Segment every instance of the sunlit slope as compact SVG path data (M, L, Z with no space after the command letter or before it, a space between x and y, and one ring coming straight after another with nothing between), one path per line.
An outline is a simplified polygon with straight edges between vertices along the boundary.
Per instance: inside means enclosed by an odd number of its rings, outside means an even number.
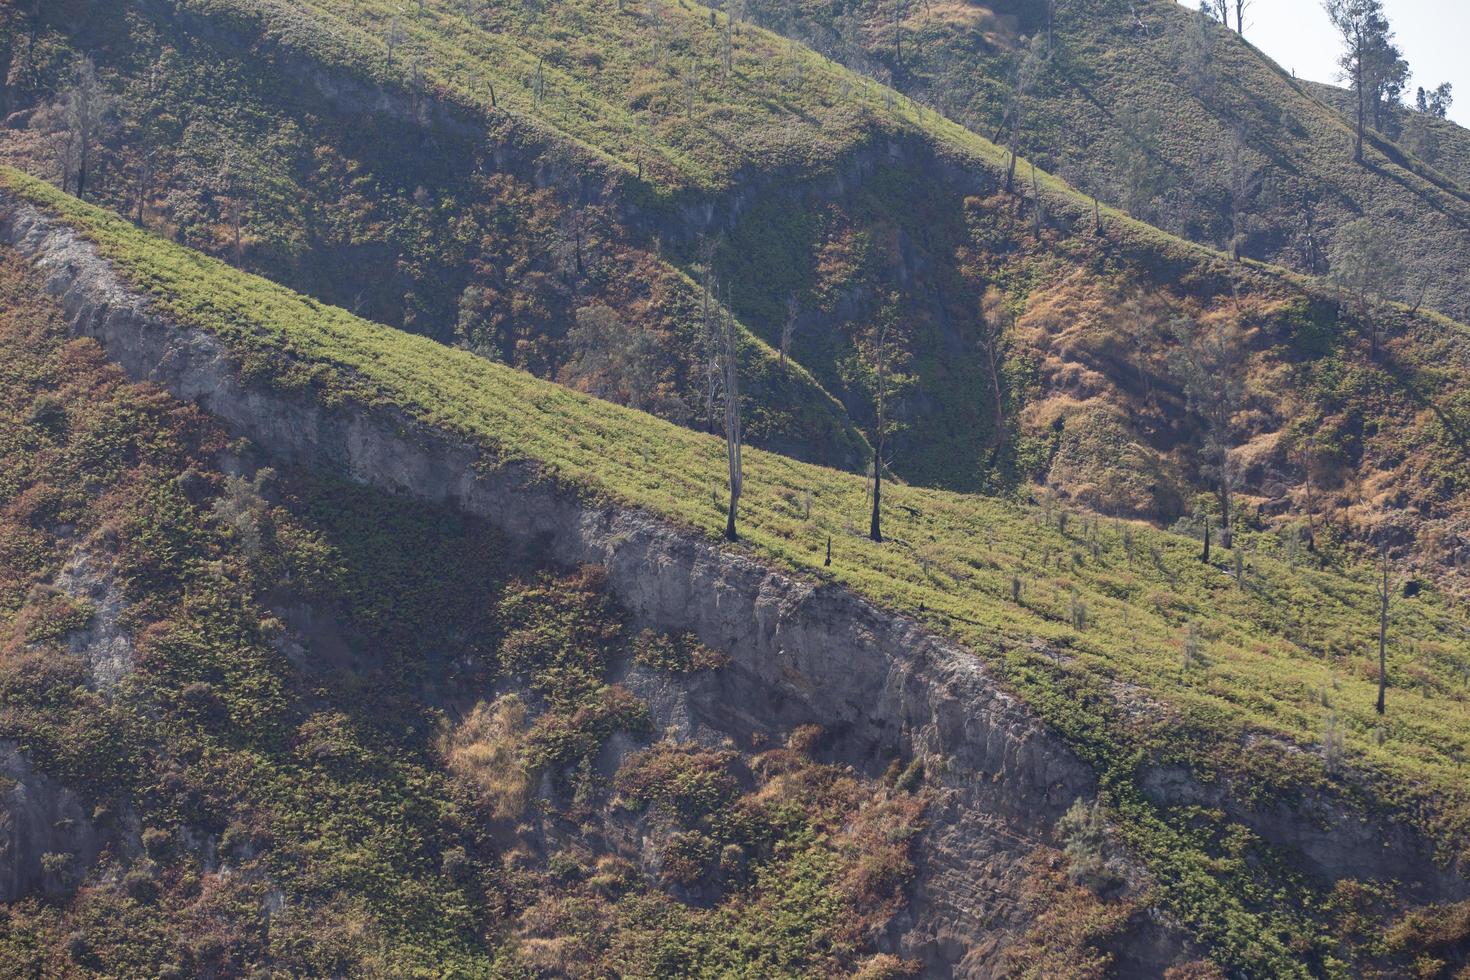
M1332 244L1341 226L1366 215L1404 241L1407 276L1394 295L1464 319L1468 308L1461 284L1470 265L1470 193L1455 173L1464 173L1458 134L1437 120L1423 135L1405 114L1388 113L1381 132L1370 132L1364 164L1353 161L1353 123L1317 85L1300 81L1254 46L1248 16L1245 38L1177 0L1095 0L1063 5L1044 0L970 0L953 4L913 4L901 26L893 23L894 7L880 0L859 0L839 14L814 0L752 0L757 16L817 49L842 52L842 58L894 79L896 87L985 135L1007 140L1021 51L1043 43L1051 57L1029 69L1019 144L1024 157L1171 233L1225 249L1238 234L1243 254L1318 275L1327 271Z
M1011 658L1016 683L1046 688L1062 674L1087 673L1106 691L1114 680L1140 685L1161 701L1147 725L1116 737L1151 741L1154 723L1193 726L1220 737L1188 750L1207 762L1218 748L1233 754L1242 728L1260 728L1313 748L1320 740L1328 699L1345 726L1354 763L1389 775L1400 791L1432 800L1446 828L1459 824L1463 787L1456 770L1470 745L1463 672L1469 662L1462 617L1427 595L1415 598L1393 625L1394 681L1380 746L1367 660L1376 628L1374 593L1366 569L1317 570L1292 561L1266 536L1246 543L1245 584L1237 586L1227 551L1205 566L1193 540L1134 526L1047 517L1043 509L1009 505L992 499L895 486L884 516L891 541L879 546L857 532L867 512L863 478L750 450L741 525L746 547L788 567L830 577L893 609L917 614L990 656ZM720 525L725 463L723 443L415 336L358 319L139 231L127 223L11 170L3 176L6 192L41 204L84 232L161 311L225 339L251 367L268 372L274 384L306 386L326 398L399 406L431 424L474 440L499 457L535 460L586 491L713 533ZM1199 671L1181 670L1181 643L1192 622L1213 665ZM834 566L822 569L827 536L833 537ZM1025 652L1036 638L1052 652L1033 658ZM1020 602L1011 601L1013 575L1019 579Z
M760 172L811 173L828 169L849 151L884 135L922 137L962 166L1004 168L1007 151L943 115L769 30L695 3L630 2L622 4L479 4L468 14L464 5L438 0L404 8L384 0L184 0L189 10L261 33L271 41L326 66L342 66L366 77L524 127L524 133L567 138L622 173L639 177L659 195L690 189L707 193L728 187L740 177ZM1092 203L1056 177L1038 171L1041 189L1090 210Z

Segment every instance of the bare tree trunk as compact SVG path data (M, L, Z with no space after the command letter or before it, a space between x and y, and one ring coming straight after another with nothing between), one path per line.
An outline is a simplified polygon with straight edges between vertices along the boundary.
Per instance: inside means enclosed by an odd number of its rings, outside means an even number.
M874 476L872 508L869 537L876 542L882 543L880 518L881 498L881 478L886 427L886 338L887 329L886 325L880 330L877 357L877 423L873 466Z
M1355 47L1355 65L1354 70L1357 101L1354 161L1359 164L1363 163L1364 157L1363 151L1365 122L1365 95L1366 73L1364 42L1360 35Z
M1219 476L1219 496L1222 514L1221 545L1228 549L1233 547L1232 519L1233 515L1233 475L1230 468L1229 449L1222 445L1218 458Z
M1377 698L1375 709L1380 716L1385 713L1386 681L1386 640L1391 594L1390 567L1386 545L1381 545L1380 550L1379 615L1378 648L1379 673Z
M1222 502L1222 516L1221 545L1229 550L1233 547L1233 531L1231 526L1233 505L1231 490L1227 487L1222 490L1221 498Z
M794 337L796 322L800 309L795 293L788 295L786 306L787 314L782 330L779 352L781 371L785 373L787 366L787 360L791 343Z
M243 259L242 242L242 208L241 203L237 198L232 200L231 209L234 263L237 268L241 268Z
M78 166L76 180L76 195L78 199L84 199L90 159L90 134L83 130L79 133Z
M882 442L880 438L874 457L874 481L869 536L871 540L881 543L882 537L880 524L882 452Z
M1039 240L1042 234L1043 213L1039 190L1039 184L1035 164L1033 160L1030 164L1034 213L1033 217L1035 237Z
M139 174L137 190L137 199L136 222L140 227L145 227L145 211L146 203L151 187L153 158L157 150L144 155L139 164Z
M700 245L700 261L703 272L701 279L702 322L704 326L705 400L707 430L712 434L716 431L715 422L715 397L720 375L722 343L715 306L715 292L717 288L713 272L714 242L706 238Z
M986 342L986 351L992 385L994 408L994 424L993 445L1000 445L1005 422L1003 394L999 382L999 366L996 352L997 338L997 327L991 327Z
M725 537L731 541L738 540L736 521L738 503L743 483L741 448L742 442L738 382L737 345L736 327L734 319L727 309L722 316L724 384L725 411L724 415L729 477L729 499Z

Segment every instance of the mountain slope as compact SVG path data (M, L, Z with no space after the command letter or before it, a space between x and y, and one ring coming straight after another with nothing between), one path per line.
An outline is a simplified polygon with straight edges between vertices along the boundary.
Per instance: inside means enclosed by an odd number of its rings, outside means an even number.
M1450 120L1419 112L1409 107L1389 108L1385 125L1399 146L1413 154L1417 161L1442 175L1439 179L1452 181L1463 188L1470 185L1470 131ZM1356 111L1356 100L1350 91L1333 85L1303 81L1303 88L1343 115Z
M1350 561L1314 569L1282 539L1260 535L1238 582L1227 569L1199 562L1194 542L1172 535L932 490L896 487L887 518L890 540L880 547L851 528L864 509L862 480L757 451L748 455L744 538L753 557L836 583L963 641L1095 770L1120 839L1146 863L1153 901L1183 921L1221 963L1276 975L1314 971L1329 959L1375 955L1335 936L1326 890L1339 876L1378 878L1380 857L1342 836L1343 821L1366 820L1376 840L1393 819L1417 829L1394 844L1393 874L1419 879L1402 898L1462 898L1466 807L1459 767L1467 749L1460 616L1427 590L1412 600L1415 615L1396 618L1391 714L1381 726L1372 712L1372 681L1359 652L1375 628L1370 575ZM224 344L248 385L352 411L388 406L469 443L501 464L523 460L570 492L622 504L712 535L719 523L719 505L707 496L724 464L720 443L325 307L176 248L13 172L7 176L7 232L36 248L40 229L16 195L40 205L87 234L158 314ZM121 345L127 317L102 321L87 315L82 320ZM1315 841L1306 815L1321 806L1339 828ZM82 315L87 287L58 280ZM358 469L363 479L400 480L390 469ZM220 359L185 334L185 346L218 366ZM834 539L832 567L821 565L827 535Z
M73 56L93 57L113 99L87 194L172 237L379 321L401 326L697 427L713 425L706 395L709 353L699 287L662 254L657 229L634 224L607 161L503 116L486 120L423 90L380 90L373 76L345 75L342 62L314 63L260 36L268 26L231 6L70 2L24 11L8 8L0 22L0 43L15 51L6 99L18 107L0 154L55 177L56 134L48 98L70 82ZM839 405L797 364L781 367L774 350L748 336L741 348L751 441L835 466L859 467L870 451ZM579 310L614 309L621 323L582 343L576 328ZM296 14L289 5L270 8L289 23Z
M1352 162L1352 124L1321 98L1317 85L1299 82L1233 32L1173 0L1092 0L1064 5L1035 0L899 5L864 1L837 15L827 5L787 0L756 0L749 7L760 21L879 76L977 131L1005 139L1020 53L1033 38L1046 41L1048 9L1055 8L1049 60L1033 74L1022 108L1020 152L1078 187L1170 232L1225 249L1237 238L1242 254L1314 274L1325 273L1337 229L1359 217L1369 217L1403 245L1408 274L1395 290L1398 299L1422 302L1460 320L1470 315L1462 284L1470 268L1470 188L1405 153L1386 135L1373 136L1364 166ZM895 8L905 13L897 28L892 22Z
M729 658L686 637L637 628L598 568L555 568L477 519L344 481L324 468L270 470L260 449L151 384L130 384L94 342L68 338L66 311L46 295L46 279L7 246L0 254L0 692L4 777L0 792L0 959L8 976L247 976L262 970L300 975L473 976L714 974L734 966L771 976L885 969L874 940L902 905L929 793L912 775L904 788L811 759L819 732L767 729L768 745L742 737L739 751L699 742L667 708L674 693L718 684Z
M744 401L753 443L853 469L870 453L820 388L832 392L859 428L872 432L876 351L889 349L894 431L885 439L891 468L912 483L1012 492L1037 479L1098 510L1169 523L1194 513L1211 487L1203 428L1175 372L1181 322L1238 336L1247 392L1229 432L1243 502L1233 520L1331 538L1390 538L1398 555L1454 576L1470 547L1462 457L1465 409L1456 384L1467 350L1459 328L1423 315L1376 311L1391 357L1373 359L1366 324L1318 284L1240 265L1104 210L1098 235L1091 201L1038 172L1044 214L1038 227L1027 168L1018 193L1004 194L1004 153L989 142L767 32L740 24L726 78L721 53L728 21L691 7L502 9L425 6L387 57L392 12L374 5L360 26L342 26L349 10L326 0L303 8L266 3L143 4L126 17L114 4L45 5L37 22L13 10L9 37L18 52L35 25L38 56L13 60L11 100L34 102L46 85L63 86L71 53L92 52L122 100L92 193L133 214L144 153L154 152L156 182L143 197L145 223L320 297L624 402L641 389L643 407L699 428L711 421L699 289L706 241L721 242L713 263L739 316L774 347L791 326L791 354L812 373L779 371L772 351L748 347ZM571 325L583 303L608 304L652 360L575 372ZM5 151L46 173L44 114L24 109ZM232 235L238 195L220 187L214 166L249 158L253 182L237 253ZM571 40L587 25L600 41L573 57ZM692 112L679 68L699 69ZM640 140L603 123L634 116Z

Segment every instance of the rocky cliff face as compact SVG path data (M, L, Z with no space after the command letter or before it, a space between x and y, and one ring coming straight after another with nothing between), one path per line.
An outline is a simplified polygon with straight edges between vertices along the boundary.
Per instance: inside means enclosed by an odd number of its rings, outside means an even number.
M483 517L529 551L562 564L605 565L611 590L642 626L693 634L732 657L727 669L677 682L631 671L624 681L651 703L655 724L705 742L812 723L824 727L834 759L876 776L894 759L921 759L938 796L920 851L918 880L911 903L894 926L891 942L896 951L921 958L932 975L987 975L1003 936L1023 928L1025 915L1017 891L1019 857L1050 837L1055 820L1073 801L1094 791L1092 771L1000 685L975 655L928 633L916 622L884 613L846 590L803 580L644 513L591 501L521 462L486 466L480 450L390 409L326 408L302 396L242 384L229 351L214 337L158 318L123 284L90 244L21 201L0 200L0 239L19 248L45 275L77 334L96 338L129 375L191 399L285 463L328 468L362 483ZM1465 882L1437 871L1423 842L1408 834L1384 837L1371 855L1335 846L1336 828L1279 811L1255 811L1219 795L1211 797L1271 841L1296 847L1324 877L1382 877L1389 862L1399 878L1419 878L1436 896L1463 893ZM1145 973L1160 969L1184 947L1165 927L1146 926L1119 955ZM1150 784L1164 800L1190 800L1203 792L1186 775L1169 773ZM1324 803L1321 814L1345 814Z
M103 841L77 793L32 769L29 760L13 743L0 741L0 902L10 902L37 892L52 896L72 890L96 857Z
M0 238L27 253L62 301L75 333L96 338L133 379L153 381L183 399L191 399L285 463L329 468L363 483L482 516L527 549L565 565L592 563L606 566L611 589L642 625L672 632L690 632L733 657L728 668L677 686L633 674L626 681L651 701L657 724L706 740L817 723L827 732L834 757L877 776L894 759L921 758L942 795L923 849L921 882L893 944L942 975L988 933L1021 925L1013 878L1003 867L1049 836L1053 822L1076 798L1093 792L1092 772L1000 686L973 654L928 634L913 621L883 613L845 590L804 581L642 513L592 503L520 463L484 468L479 451L394 411L328 410L306 399L241 384L228 351L213 337L166 322L129 291L90 244L23 203L5 202Z

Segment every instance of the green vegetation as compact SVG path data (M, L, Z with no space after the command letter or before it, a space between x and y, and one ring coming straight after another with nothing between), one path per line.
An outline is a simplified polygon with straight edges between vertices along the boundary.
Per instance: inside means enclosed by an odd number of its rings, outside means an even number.
M911 487L892 488L881 547L861 535L866 489L860 478L755 450L748 453L742 527L747 548L768 561L834 581L965 642L1096 767L1129 845L1148 860L1162 904L1180 916L1228 963L1277 976L1313 967L1334 973L1338 946L1317 924L1327 900L1271 863L1242 829L1206 812L1155 810L1136 786L1143 762L1186 765L1203 779L1239 777L1232 785L1264 798L1329 787L1376 817L1406 819L1437 842L1447 862L1463 855L1470 811L1461 770L1470 742L1465 716L1467 656L1463 615L1427 589L1393 623L1389 715L1381 724L1374 714L1370 649L1375 627L1370 571L1325 543L1309 558L1294 535L1248 533L1237 536L1242 571L1198 561L1198 542L1183 536L1035 507ZM532 460L550 476L604 499L643 508L714 537L722 521L723 447L720 442L319 304L161 240L15 172L5 174L6 191L37 202L82 231L159 310L226 341L256 381L309 390L329 404L392 405L482 446L491 460ZM1330 718L1341 738L1341 758L1324 760L1319 750ZM834 539L832 567L822 566L827 535ZM1186 637L1204 648L1185 665Z
M372 77L343 75L347 94L334 99L301 79L299 72L329 70L300 64L227 23L111 0L95 3L64 2L31 11L0 10L0 51L17 51L13 77L0 99L25 108L28 127L0 145L5 160L75 188L54 152L70 131L55 117L74 76L73 58L95 57L112 106L96 136L95 167L85 195L170 237L373 320L399 326L692 426L704 426L703 338L699 288L666 254L656 230L627 210L628 200L616 182L594 192L596 168L567 144L548 148L517 134L504 114L473 127L428 124L407 104L427 105L424 91L365 126L353 109L353 85L378 84ZM798 364L781 369L775 352L753 336L742 347L749 438L753 443L829 465L858 468L869 451L839 404ZM582 309L613 308L642 343L640 361L595 374L577 368L588 359L572 327ZM550 178L539 171L542 159L552 163ZM225 4L207 8L227 20Z
M822 169L881 130L926 129L957 149L997 162L997 149L963 129L881 87L865 82L816 54L749 23L731 23L728 14L693 3L586 4L482 6L470 15L454 4L434 3L408 12L385 0L312 0L300 5L270 0L240 0L224 5L228 16L258 22L283 46L326 64L348 64L365 75L408 89L416 69L424 87L481 112L497 110L569 139L624 172L641 176L660 192L694 186L709 190L728 185L743 169ZM396 28L399 38L390 61L388 40Z
M158 8L67 0L0 20L0 42L18 51L10 102L40 107L0 154L59 182L47 141L47 100L69 82L72 56L93 54L119 105L89 194L164 234L330 303L691 426L711 429L700 299L701 232L723 238L714 262L740 320L766 342L745 345L743 411L752 444L841 469L863 469L871 452L858 430L872 428L874 338L881 329L897 344L905 384L894 402L891 469L901 479L929 486L1010 493L1039 480L1100 511L1171 524L1209 484L1198 429L1168 371L1175 332L1155 329L1173 318L1236 318L1253 345L1251 399L1237 435L1252 454L1242 495L1273 506L1265 526L1324 523L1359 540L1411 513L1416 552L1444 569L1470 498L1457 474L1466 406L1456 403L1456 379L1467 360L1462 331L1427 317L1379 311L1396 363L1372 363L1355 342L1370 327L1342 313L1322 286L1188 244L1103 209L1104 234L1095 234L1091 202L1041 176L1044 219L1037 230L1027 167L1017 194L999 193L1005 159L991 143L950 133L944 121L836 66L784 76L773 66L796 47L747 24L735 40L753 53L700 90L691 121L678 64L721 39L725 20L678 6L469 8L432 3L395 12L404 36L389 67L386 43L368 27L336 24L345 4L186 3L190 16L164 17ZM620 106L654 137L700 163L663 181L652 149L627 156L598 120L617 118ZM639 358L590 357L573 325L585 309L613 310ZM754 130L816 141L795 165L760 140L736 140L734 157L711 144L723 113ZM472 65L473 52L500 45L543 54L544 98L527 109L515 59ZM926 29L895 81L912 82L942 48ZM596 101L593 117L558 122L558 83ZM1002 32L978 46L1004 75L1009 50ZM782 372L772 350L792 323L791 356L801 367ZM709 185L697 175L736 157L740 168ZM1332 439L1306 446L1304 419L1317 420ZM585 20L614 51L572 35ZM484 79L506 72L492 107ZM792 26L771 10L760 19L784 30ZM363 100L384 108L361 125ZM1408 494L1374 492L1391 481Z
M1384 113L1381 132L1369 132L1365 166L1354 163L1353 111L1324 87L1299 81L1252 46L1248 23L1245 39L1177 0L1097 0L1064 8L1047 0L988 0L984 4L912 4L896 28L893 5L875 0L856 3L838 17L816 0L751 0L751 14L785 34L892 80L894 86L977 132L1007 140L1017 75L1031 51L1018 140L1023 157L1167 232L1228 251L1237 243L1244 255L1316 275L1326 272L1327 249L1341 226L1367 215L1403 244L1412 269L1397 294L1464 320L1470 312L1461 284L1470 268L1470 186L1462 180L1464 131L1441 121L1417 121L1404 111ZM902 36L902 55L895 54L894 33Z
M633 758L688 757L724 786L737 775L752 791L683 796L678 822L642 830L672 854L686 841L679 880L702 887L708 900L694 905L669 894L675 886L616 854L641 805L613 806L611 785L588 767L612 729L637 737L648 708L605 676L608 664L653 644L681 648L682 639L633 634L593 568L559 575L520 562L497 535L473 520L316 474L258 469L256 450L150 385L129 385L93 342L66 340L62 312L16 254L1 250L0 267L0 736L47 776L81 795L82 817L105 847L91 868L70 852L46 852L40 866L58 882L0 908L0 959L8 976L242 976L262 971L304 976L533 977L543 970L650 976L670 962L706 976L737 969L772 977L854 972L898 905L926 799L811 762L803 746L712 756L666 741ZM108 690L67 647L68 634L93 617L55 585L60 569L80 560L106 573L132 644L126 674ZM558 789L530 805L524 787L545 777ZM6 854L7 869L23 870L30 838ZM25 820L26 793L7 795L6 811ZM221 454L249 476L221 473ZM505 685L528 693L484 700Z

